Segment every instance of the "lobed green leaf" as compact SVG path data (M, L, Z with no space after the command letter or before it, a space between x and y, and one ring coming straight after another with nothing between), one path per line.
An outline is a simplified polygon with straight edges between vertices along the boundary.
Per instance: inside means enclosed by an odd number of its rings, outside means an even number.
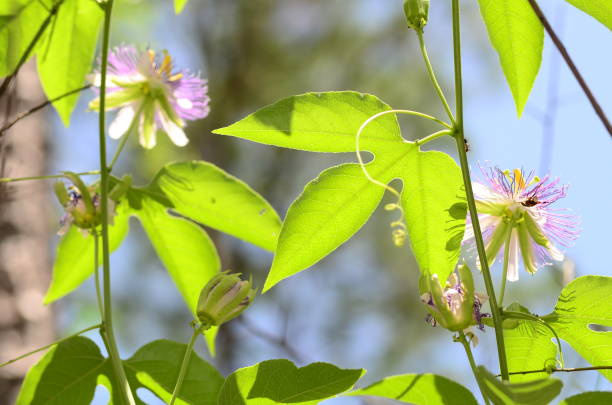
M268 405L288 403L299 405L315 405L321 400L335 396L351 388L354 384L366 371L361 369L342 369L327 363L314 363L298 369L290 360L279 359L265 361L252 366L240 369L228 376L219 394L217 405Z
M90 235L85 236L74 224L60 241L58 245L53 270L52 282L45 296L44 303L48 304L72 292L94 272L94 238ZM117 215L113 218L113 224L109 226L110 251L116 250L128 233L129 208L127 201L123 200L117 205L116 210ZM100 252L99 263L102 264L102 256Z
M392 108L373 95L348 91L338 92L310 93L289 97L261 109L230 126L214 130L213 133L238 137L264 144L294 149L316 152L355 152L355 136L361 124L373 115ZM361 135L362 150L372 151L380 144L394 144L401 140L399 125L396 118L390 113L371 123Z
M500 62L514 99L518 115L522 114L541 64L543 45L543 27L530 5L527 1L505 0L478 0L482 16L486 25L490 41L498 53Z
M432 374L406 374L388 377L374 383L365 388L353 391L344 395L357 396L371 396L387 398L407 403L418 405L477 405L477 402L472 393L467 389L461 385L451 380L441 376Z
M481 366L478 366L478 372L483 382L484 389L486 394L494 405L548 405L560 392L563 384L560 380L552 378L548 378L519 383L508 383L500 380Z
M566 0L566 1L599 21L611 30L612 30L612 3L608 0Z
M232 176L210 163L197 161L168 164L155 177L148 189L153 191L158 190L165 194L172 204L175 211L182 215L200 223L237 237L267 250L274 250L280 227L280 220L274 209L257 193L242 181Z
M364 225L379 203L384 192L383 188L370 182L364 175L358 164L343 164L324 171L306 186L303 193L291 204L281 230L274 259L264 287L264 292L280 281L313 265L348 240Z
M46 36L46 40L39 50L37 57L39 74L44 91L48 98L52 99L84 86L86 75L91 72L93 59L100 27L103 16L103 12L96 2L91 0L64 0L52 25ZM71 112L76 105L80 92L54 102L53 104L65 125L69 125Z
M573 281L562 290L553 313L541 317L553 327L561 339L566 341L586 360L594 366L612 366L612 332L602 331L601 327L612 327L612 301L609 297L612 293L612 277L598 276L583 276ZM607 379L612 381L612 370L599 370Z
M595 391L593 392L586 392L569 397L564 399L557 405L608 405L612 403L612 392L601 392Z
M93 399L98 376L104 368L106 361L95 343L85 337L74 337L59 344L50 349L28 372L16 401L16 405L89 405Z
M167 208L150 198L145 197L142 201L142 209L134 211L162 262L178 288L192 314L196 317L196 308L200 292L204 285L216 274L221 270L221 263L214 245L202 226L187 219L170 214Z

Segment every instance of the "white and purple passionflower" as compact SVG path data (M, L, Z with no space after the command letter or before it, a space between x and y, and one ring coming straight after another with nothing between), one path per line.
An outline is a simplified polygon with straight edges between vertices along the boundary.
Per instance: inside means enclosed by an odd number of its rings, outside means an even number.
M186 71L173 72L173 62L171 57L166 51L158 58L153 50L139 51L133 46L120 46L110 51L108 58L105 110L118 110L116 117L109 127L109 135L114 139L118 139L137 125L139 130L139 142L145 149L152 149L156 144L156 131L160 130L166 133L176 146L184 146L189 142L183 130L186 121L204 118L209 114L209 98L207 94L207 82L197 75ZM91 77L91 81L98 91L101 83L101 71L96 71ZM88 104L91 110L99 110L100 105L99 96Z
M473 182L473 187L488 260L491 265L497 257L505 257L504 262L507 267L507 280L516 282L519 278L519 255L526 271L533 275L541 266L549 265L554 261L563 261L564 255L557 246L568 247L578 237L577 221L574 216L561 209L553 209L549 206L566 195L567 186L559 184L559 179L552 179L548 176L540 178L530 173L526 175L519 169L502 171L498 168L482 168L484 183ZM473 247L474 235L472 227L468 224L463 242Z

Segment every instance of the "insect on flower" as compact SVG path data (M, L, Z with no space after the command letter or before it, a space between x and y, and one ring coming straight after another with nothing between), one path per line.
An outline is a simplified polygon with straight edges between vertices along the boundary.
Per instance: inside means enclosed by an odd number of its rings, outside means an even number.
M150 49L143 52L139 51L133 46L121 46L110 51L108 61L105 110L118 110L116 117L109 127L109 134L114 140L119 138L137 126L139 134L139 142L145 149L152 149L156 144L156 131L159 130L167 134L176 146L184 146L189 142L183 130L186 121L204 118L209 114L209 100L206 81L187 71L174 71L173 60L165 50L160 56ZM101 72L97 70L90 78L98 93L101 83ZM90 101L89 108L93 110L100 110L100 97Z
M578 237L577 220L573 215L568 214L566 210L549 208L552 204L566 195L567 186L559 186L559 179L552 179L548 176L540 178L530 173L526 175L519 169L502 171L498 168L483 168L484 183L473 182L477 208L486 246L486 254L490 265L499 256L507 255L504 259L508 281L515 281L519 279L518 267L520 254L525 269L532 275L542 266L563 260L564 255L557 246L568 247ZM467 226L463 243L473 246L474 234L471 226Z

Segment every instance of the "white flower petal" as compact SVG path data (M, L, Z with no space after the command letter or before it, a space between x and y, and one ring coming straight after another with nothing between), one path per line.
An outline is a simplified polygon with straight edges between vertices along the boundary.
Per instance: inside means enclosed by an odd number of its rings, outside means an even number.
M177 100L177 104L181 107L185 109L191 109L193 106L193 104L189 99L185 98L178 98Z
M130 105L120 109L115 118L109 127L109 136L113 139L118 139L128 131L133 120L135 115L135 109Z
M565 256L564 255L560 250L550 243L547 248L549 252L551 258L556 261L563 261Z
M175 123L170 119L166 117L165 113L161 112L159 115L159 119L164 130L167 134L173 143L181 147L186 145L189 141L184 132L182 128Z
M519 280L519 242L517 232L514 228L511 233L509 252L507 274L507 280L513 282Z

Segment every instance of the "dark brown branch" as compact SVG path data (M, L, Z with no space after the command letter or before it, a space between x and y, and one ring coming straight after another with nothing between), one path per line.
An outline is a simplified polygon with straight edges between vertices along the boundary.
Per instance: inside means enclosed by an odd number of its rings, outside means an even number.
M596 113L602 122L611 137L612 135L612 124L611 124L602 108L596 99L568 53L564 45L555 32L535 0L528 0L533 10L539 19L568 66L585 94L589 100Z
M511 375L524 374L529 374L547 372L553 373L556 372L574 372L583 371L606 370L612 370L612 366L592 366L590 367L566 368L554 368L549 370L545 369L531 370L512 372L508 373Z
M0 129L0 137L9 129L19 121L34 113L55 102L71 95L78 93L91 87L91 85L86 85L82 87L70 91L52 99L44 102L22 113L15 118Z

